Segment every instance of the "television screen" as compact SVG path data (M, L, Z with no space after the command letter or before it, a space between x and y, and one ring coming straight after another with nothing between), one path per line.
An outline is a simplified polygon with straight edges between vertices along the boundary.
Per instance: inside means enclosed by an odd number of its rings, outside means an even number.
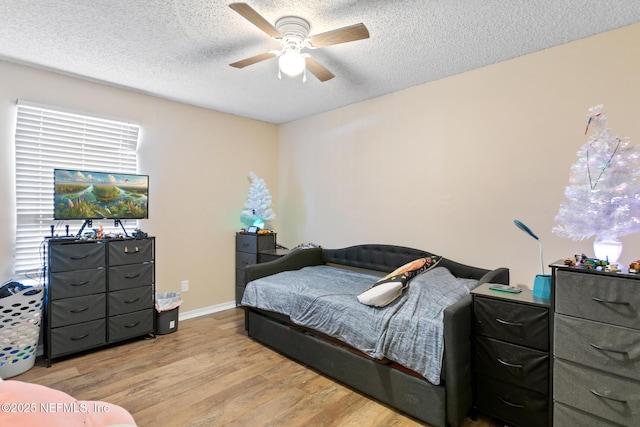
M143 219L148 218L148 189L149 181L147 175L84 171L78 170L54 169L54 220L89 219Z

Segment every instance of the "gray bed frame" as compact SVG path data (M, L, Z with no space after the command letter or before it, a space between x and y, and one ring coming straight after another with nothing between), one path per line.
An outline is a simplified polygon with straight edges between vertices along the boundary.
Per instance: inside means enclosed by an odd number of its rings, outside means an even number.
M448 307L444 313L444 337L445 349L441 385L435 385L418 376L357 354L344 347L335 345L298 327L292 329L290 320L286 316L245 306L245 326L250 337L334 379L422 421L438 427L458 426L471 409L473 402L471 367L471 334L472 320L471 297L467 297ZM245 273L245 284L253 280L283 271L294 270L309 266L326 264L387 273L408 262L421 257L434 255L425 251L393 245L370 244L337 249L324 249L320 248L296 250L277 260L247 267ZM478 279L480 283L490 282L509 284L509 271L505 267L492 270L473 267L443 258L439 265L447 268L457 277Z

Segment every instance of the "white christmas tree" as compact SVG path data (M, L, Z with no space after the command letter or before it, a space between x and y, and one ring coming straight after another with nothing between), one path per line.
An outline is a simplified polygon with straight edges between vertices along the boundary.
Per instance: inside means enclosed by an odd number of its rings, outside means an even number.
M578 161L571 166L570 185L564 190L568 201L562 203L555 219L559 224L553 228L553 233L576 240L581 240L596 236L596 242L604 242L605 246L619 246L616 238L640 231L640 167L638 163L640 152L636 146L631 145L628 138L622 139L612 136L607 127L607 118L602 112L602 104L589 109L587 128L585 134L592 129L589 139L578 152ZM617 254L609 257L613 263L621 250L620 244Z
M275 214L271 208L272 198L264 180L260 178L250 170L249 175L251 182L248 197L241 215L241 219L248 225L254 225L264 229L264 221L268 221L275 218Z

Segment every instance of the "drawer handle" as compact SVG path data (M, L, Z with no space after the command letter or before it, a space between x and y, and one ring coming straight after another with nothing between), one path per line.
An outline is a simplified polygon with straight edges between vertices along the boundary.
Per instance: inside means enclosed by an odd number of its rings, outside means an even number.
M90 255L89 254L85 254L83 255L71 256L70 259L75 261L76 260L81 260L86 258Z
M627 400L622 399L609 396L592 389L590 389L590 392L597 397L613 401L625 404L627 404Z
M520 364L514 364L503 360L499 358L495 359L501 364L508 367L518 369L522 369L524 365Z
M593 300L600 303L614 304L623 305L630 305L630 303L629 302L619 301L609 301L601 299L596 297L592 297Z
M89 281L84 281L86 282L78 283L70 283L70 286L76 287L83 286L91 282Z
M134 322L136 323L127 324L129 325L124 325L125 328L133 328L139 325L141 323L139 322Z
M506 400L499 396L498 395L498 399L504 403L504 404L517 408L524 408L524 405L513 403Z
M137 274L129 276L126 276L123 278L128 279L132 279L136 278L140 276L140 273Z
M628 355L629 353L628 351L615 349L607 348L601 346L593 343L589 343L591 344L589 345L598 350L614 353L616 353L624 355Z
M495 320L500 323L505 325L512 326L523 326L523 323L517 322L512 322L498 318L495 319Z
M78 309L74 309L70 310L70 312L75 314L84 312L85 311L89 309L89 307L85 307L85 308Z
M134 254L139 252L139 247L135 247L133 252L129 252L128 246L127 248L125 245L124 252L126 254Z
M82 340L86 338L90 335L88 332L87 334L77 337L71 337L70 339L73 341L77 341Z
M137 298L123 301L127 304L133 303L139 301L140 299L139 297Z

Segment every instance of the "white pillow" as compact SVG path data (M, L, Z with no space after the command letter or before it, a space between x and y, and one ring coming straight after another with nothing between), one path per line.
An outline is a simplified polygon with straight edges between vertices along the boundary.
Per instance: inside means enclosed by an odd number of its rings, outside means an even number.
M400 296L405 286L406 281L402 280L398 280L396 281L391 281L384 283L379 283L357 296L360 303L372 306L381 307L386 306Z
M417 275L434 267L438 264L442 257L435 255L414 260L403 265L378 281L362 293L356 297L363 304L379 307L384 307L402 295L403 290L407 287L410 280Z

